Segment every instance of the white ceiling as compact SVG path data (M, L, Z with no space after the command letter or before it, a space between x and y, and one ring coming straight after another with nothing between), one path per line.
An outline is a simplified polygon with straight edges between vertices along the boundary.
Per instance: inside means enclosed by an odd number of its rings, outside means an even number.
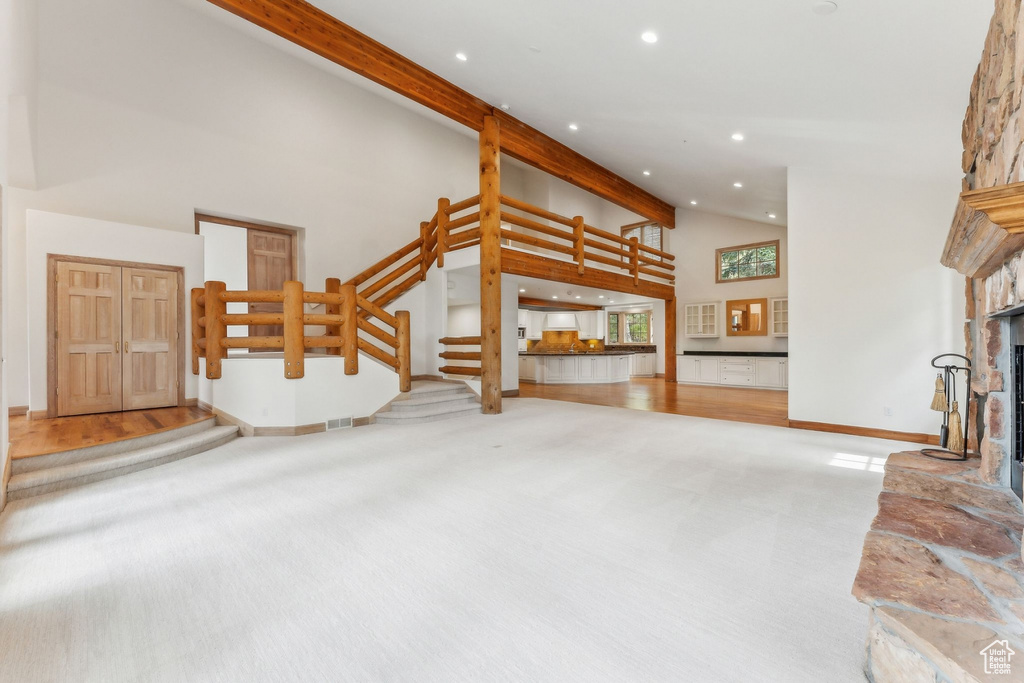
M526 0L500 3L459 0L363 2L354 0L312 0L318 7L492 104L508 103L512 114L673 204L725 215L784 224L786 220L786 167L796 166L924 178L956 184L961 153L960 128L993 7L992 0L837 0L838 11L824 16L811 11L817 0ZM640 41L641 32L655 30L660 40L653 46ZM380 92L380 87L353 74L345 79ZM736 131L746 135L742 143L730 139ZM453 57L459 50L469 57L465 63ZM222 21L238 21L218 9ZM333 69L311 54L305 58ZM281 48L283 40L263 37ZM409 108L423 108L403 99Z

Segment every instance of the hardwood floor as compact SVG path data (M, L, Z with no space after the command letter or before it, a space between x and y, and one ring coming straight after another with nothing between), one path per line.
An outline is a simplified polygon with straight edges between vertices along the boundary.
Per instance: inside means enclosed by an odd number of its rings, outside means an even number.
M563 385L520 383L520 397L558 400L578 403L628 408L638 410L780 426L788 426L788 391L679 384L656 378L635 378L630 381L610 384Z
M212 417L212 413L196 407L167 408L44 419L29 419L25 416L9 418L12 457L16 459L114 442L189 425Z

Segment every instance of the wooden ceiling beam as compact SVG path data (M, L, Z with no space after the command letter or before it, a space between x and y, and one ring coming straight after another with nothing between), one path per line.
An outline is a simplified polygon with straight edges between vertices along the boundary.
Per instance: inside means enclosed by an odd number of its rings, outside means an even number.
M547 308L563 310L584 311L590 311L601 310L603 307L592 305L573 303L561 302L557 300L551 300L520 296L518 300L520 307L541 308Z
M308 3L301 0L207 0L211 3L410 99L478 132L482 130L484 117L494 115L501 120L501 150L515 158L669 228L675 227L675 207L559 142L480 99Z

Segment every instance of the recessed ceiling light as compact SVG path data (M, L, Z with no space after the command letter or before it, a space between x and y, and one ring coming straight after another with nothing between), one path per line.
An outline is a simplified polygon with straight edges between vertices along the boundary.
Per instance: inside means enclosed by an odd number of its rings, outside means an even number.
M735 141L743 141L745 136L741 133L737 132L737 133L732 134L731 138Z
M466 62L468 58L465 53L460 52L455 54L455 56L458 60Z
M644 176L650 176L651 174L652 173L648 170L645 170L642 172Z
M614 300L609 300L609 303L614 303Z
M830 0L822 0L813 4L812 7L813 12L820 15L826 15L831 14L837 11L839 5L835 2Z
M658 38L657 34L651 31L647 31L641 35L641 39L645 42L649 44L653 44L657 42Z
M551 299L558 299L558 296L556 295L552 295Z
M768 214L768 216L770 219L774 219L776 218L776 214L772 213Z
M732 185L736 188L742 188L743 186L744 185L740 182L736 182Z
M531 45L527 48L531 51L536 53L540 53L541 52L541 48L537 46L533 45Z
M569 129L573 131L577 131L579 127L576 123L570 123L568 127L569 127Z
M580 295L576 295L575 299L576 298L577 299L581 299L581 296Z
M691 200L690 203L692 205L696 205L699 203L695 200Z
M527 291L524 289L519 289L520 294L521 293L525 293Z
M600 299L604 299L605 297L605 295L599 295L598 298Z

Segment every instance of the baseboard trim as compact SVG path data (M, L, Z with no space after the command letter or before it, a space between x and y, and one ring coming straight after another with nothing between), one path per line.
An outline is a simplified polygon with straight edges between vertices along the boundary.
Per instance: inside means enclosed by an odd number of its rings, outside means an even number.
M10 455L10 444L7 444L7 455L2 476L2 482L0 482L0 512L2 512L6 505L8 497L8 484L12 474L12 467L13 459Z
M28 411L27 415L28 419L32 420L43 419L48 419L49 415L47 410L40 410L38 411Z
M9 406L9 417L14 417L27 416L29 411L29 406Z
M937 435L896 431L817 422L794 420L788 420L789 428L804 430L845 434L866 437L933 445L939 445L939 439Z
M199 403L198 398L187 398L184 402L184 407L197 407Z
M326 423L314 423L305 425L273 427L261 427L252 425L234 416L216 408L202 401L197 401L198 407L214 414L217 420L218 425L236 426L243 437L276 436L301 436L328 431ZM353 418L352 427L365 426L373 423L372 417Z
M515 390L503 390L501 395L504 397L517 397L520 395L520 391L517 389Z

